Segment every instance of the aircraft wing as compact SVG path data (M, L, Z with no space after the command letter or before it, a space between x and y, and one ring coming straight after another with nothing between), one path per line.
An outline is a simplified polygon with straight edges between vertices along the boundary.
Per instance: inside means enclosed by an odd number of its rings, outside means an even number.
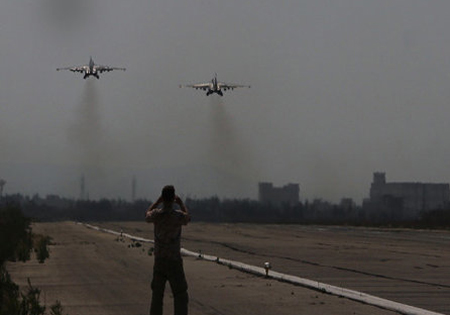
M73 72L84 72L88 69L90 68L87 66L74 66L76 67L71 67L57 68L57 71L64 70L69 70Z
M101 73L104 72L109 72L115 70L120 70L125 71L126 69L127 68L115 67L106 66L102 66L98 65L100 66L95 66L96 70Z
M182 87L188 87L198 89L206 90L211 88L211 84L209 83L197 83L199 84L185 85L180 85L180 89Z
M250 88L250 85L231 84L228 83L219 82L218 84L218 88L226 90L230 89L232 90L236 88Z

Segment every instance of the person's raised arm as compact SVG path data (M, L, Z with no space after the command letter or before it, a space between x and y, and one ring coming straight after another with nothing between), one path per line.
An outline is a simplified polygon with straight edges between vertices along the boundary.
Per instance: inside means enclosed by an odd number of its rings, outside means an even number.
M185 223L187 224L190 220L191 218L188 209L182 200L179 196L175 196L175 203L179 205L180 209L185 215L186 221Z
M163 202L162 196L161 196L147 209L145 218L146 222L153 222L152 213L152 211L156 209L159 204Z

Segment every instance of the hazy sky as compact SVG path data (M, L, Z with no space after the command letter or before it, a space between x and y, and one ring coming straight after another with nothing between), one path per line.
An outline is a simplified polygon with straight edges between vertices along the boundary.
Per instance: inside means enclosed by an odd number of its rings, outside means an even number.
M183 196L257 197L257 182L268 181L280 186L292 182L300 184L301 200L319 197L332 201L351 196L358 203L368 195L373 171L386 171L388 181L450 182L448 129L450 114L450 2L446 0L360 0L218 1L196 0L176 1L117 0L1 0L0 8L0 177L7 181L4 192L79 197L80 179L83 173L90 198L112 197L131 198L131 177L136 176L138 197L155 198L163 185L173 182ZM248 84L252 88L225 92L224 98L191 89L179 89L177 85L209 81L216 71L221 81ZM89 55L99 64L126 67L127 71L106 73L98 80L67 71L57 72L56 67L81 65L89 62Z

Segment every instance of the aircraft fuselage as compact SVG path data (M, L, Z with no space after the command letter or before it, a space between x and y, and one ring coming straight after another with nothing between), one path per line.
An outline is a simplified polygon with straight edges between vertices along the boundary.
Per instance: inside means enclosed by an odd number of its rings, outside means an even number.
M209 96L211 94L215 93L221 96L223 96L223 92L221 90L218 85L217 77L214 77L211 81L210 87L206 95Z
M93 76L99 79L99 75L95 66L95 64L91 56L89 63L89 64L85 72L84 79L88 78L89 76Z

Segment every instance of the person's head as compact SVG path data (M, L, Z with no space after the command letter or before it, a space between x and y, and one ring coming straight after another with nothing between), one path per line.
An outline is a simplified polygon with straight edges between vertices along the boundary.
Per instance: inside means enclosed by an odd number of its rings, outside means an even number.
M167 185L163 187L161 196L164 203L167 204L174 202L175 196L175 189L173 185Z

